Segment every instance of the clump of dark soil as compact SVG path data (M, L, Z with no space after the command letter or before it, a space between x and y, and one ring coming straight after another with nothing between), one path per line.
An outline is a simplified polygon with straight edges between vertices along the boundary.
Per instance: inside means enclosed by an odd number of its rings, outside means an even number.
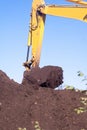
M35 84L36 85L37 84L39 86L49 88L53 88L53 89L62 84L63 82L63 71L61 67L53 66L46 66L42 68L35 68L30 71L31 72L25 71L24 73L24 77L22 83L22 84L26 85L27 84Z
M0 130L87 130L87 91L77 92L74 90L54 90L53 88L62 84L63 80L63 73L62 68L58 67L46 66L48 67L43 67L42 69L38 68L38 70L34 70L31 72L24 72L24 76L23 80L21 84L19 84L12 80L2 71L0 71ZM79 108L84 108L84 109L81 113L81 110L78 115L76 109L80 110L79 109ZM85 99L84 103L80 101L82 100L80 99Z

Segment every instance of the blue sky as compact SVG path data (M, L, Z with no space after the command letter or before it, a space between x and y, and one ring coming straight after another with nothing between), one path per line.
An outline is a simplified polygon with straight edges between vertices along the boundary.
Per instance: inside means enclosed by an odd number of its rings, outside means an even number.
M81 71L86 74L87 74L87 63L86 59L87 55L87 33L86 35L87 29L87 23L76 20L69 19L52 16L47 15L46 19L44 35L43 42L41 57L40 63L40 67L42 67L48 65L61 66L64 72L64 84L66 85L70 85L80 89L86 89L87 87L81 80L82 79L77 76L77 71ZM23 73L25 69L22 65L25 60L26 60L27 46L27 41L29 28L29 24L31 8L32 0L2 0L4 1L0 1L0 69L4 71L10 78L20 83L22 81ZM46 0L44 1L48 4L54 4L59 5L63 4L64 5L69 4L73 4L68 2L64 0Z

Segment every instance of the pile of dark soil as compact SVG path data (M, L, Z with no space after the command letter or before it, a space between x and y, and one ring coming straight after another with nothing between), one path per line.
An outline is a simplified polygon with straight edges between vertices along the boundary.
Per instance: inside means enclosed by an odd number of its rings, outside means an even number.
M33 70L33 72L26 72L25 71L23 80L21 84L19 84L10 79L4 72L0 71L0 130L87 130L87 93L86 91L80 92L81 91L76 92L75 90L55 90L51 88L55 88L56 84L58 87L63 81L62 73L62 69L57 67L51 67L47 66L49 67L45 67L41 70L36 71L38 72L32 73L37 70ZM60 77L59 80L56 78ZM31 77L30 75L29 73L31 73ZM59 74L55 73L58 72ZM42 75L43 72L43 77Z

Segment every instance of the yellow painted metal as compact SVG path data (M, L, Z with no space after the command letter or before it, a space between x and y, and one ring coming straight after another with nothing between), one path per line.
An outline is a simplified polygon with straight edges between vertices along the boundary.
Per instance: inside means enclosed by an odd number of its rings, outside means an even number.
M87 22L87 7L83 7L71 6L56 6L52 5L54 6L45 6L45 7L40 9L40 10L42 13L50 15L63 17L75 19L85 21L83 22Z
M68 0L66 1L77 3L75 4L80 4L86 6L87 6L87 2L86 2L82 0Z
M42 44L43 34L44 32L45 18L46 15L41 13L37 11L39 6L43 5L45 4L44 0L33 0L32 7L31 17L30 24L30 29L28 37L28 46L30 46L31 44L32 48L32 55L31 59L34 58L34 62L32 63L32 67L38 67L39 65L41 52Z
M47 14L49 15L58 16L62 17L75 19L85 21L83 22L87 22L87 7L85 6L82 7L82 6L58 6L54 5L46 6L44 0L33 0L32 7L31 17L30 24L30 29L28 37L28 46L31 46L32 48L32 55L31 59L34 58L34 62L32 63L32 67L35 68L35 67L39 67L40 57L41 53L42 43L43 36L45 23L45 18ZM83 1L79 0L66 0L68 1L78 3L78 1L81 3L83 2L83 5L85 4L86 5L87 3L85 3Z
M44 30L45 19L45 15L43 13L40 17L40 15L37 16L38 21L38 25L36 29L34 30L32 30L32 57L34 57L34 61L32 65L32 67L39 67L40 58L42 45L42 42Z
M36 18L38 18L37 14L38 16L37 11L37 10L40 5L44 5L45 4L44 0L33 0L32 5L31 17L30 22L30 28L28 36L28 45L29 47L32 43L32 30L37 30L38 26L38 19ZM42 15L42 17L43 17L43 16Z

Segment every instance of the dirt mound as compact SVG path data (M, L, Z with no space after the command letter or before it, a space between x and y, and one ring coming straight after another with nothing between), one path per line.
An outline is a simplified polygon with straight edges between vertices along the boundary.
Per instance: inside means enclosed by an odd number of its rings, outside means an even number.
M36 85L35 82L37 79L37 78L31 82L25 82L23 78L23 84L19 84L10 79L4 72L0 71L0 130L87 130L87 93L86 91L82 92L79 91L77 92L73 90L54 90L50 88L43 87L39 87L39 85L36 81Z
M18 85L18 83L16 83L13 79L11 80L6 74L6 73L1 70L0 71L0 86L11 85L11 86Z

